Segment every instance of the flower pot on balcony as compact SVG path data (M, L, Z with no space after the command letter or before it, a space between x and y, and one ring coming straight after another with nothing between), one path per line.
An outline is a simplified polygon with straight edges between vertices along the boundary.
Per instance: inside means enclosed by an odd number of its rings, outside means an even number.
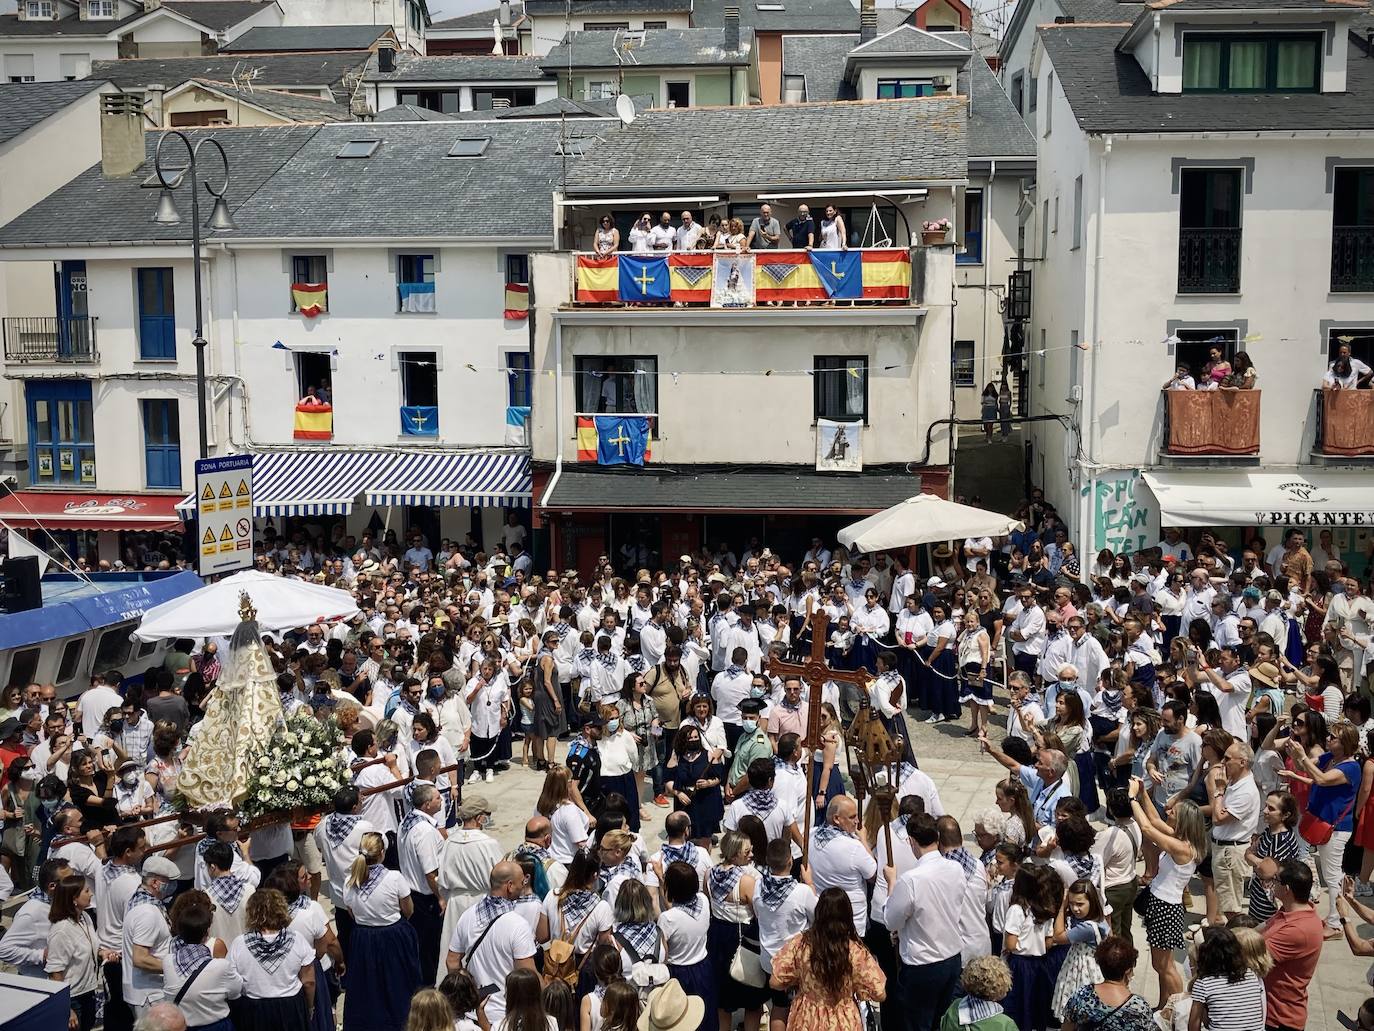
M943 230L923 230L921 234L923 245L930 246L942 244L946 242L947 232Z

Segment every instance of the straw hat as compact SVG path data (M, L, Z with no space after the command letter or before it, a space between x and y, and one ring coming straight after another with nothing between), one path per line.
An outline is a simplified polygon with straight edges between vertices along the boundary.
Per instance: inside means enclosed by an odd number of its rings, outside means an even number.
M1252 680L1256 680L1271 688L1279 686L1280 671L1275 664L1267 662L1261 662L1249 668L1249 674Z
M702 1019L705 1008L704 1000L695 996L688 996L677 979L670 979L666 984L652 992L638 1022L639 1031L687 1031L698 1026Z

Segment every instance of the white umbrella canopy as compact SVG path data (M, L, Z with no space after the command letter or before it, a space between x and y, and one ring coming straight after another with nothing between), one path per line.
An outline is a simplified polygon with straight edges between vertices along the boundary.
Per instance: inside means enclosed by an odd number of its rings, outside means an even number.
M1008 516L941 499L931 494L920 494L844 528L837 533L839 542L853 551L865 553L947 541L962 537L1002 536L1023 527L1022 523Z
M353 597L348 591L306 581L292 579L249 569L147 610L132 637L141 641L181 638L229 637L240 624L240 592L247 592L256 610L256 621L263 630L282 631L324 621L352 618L359 610Z

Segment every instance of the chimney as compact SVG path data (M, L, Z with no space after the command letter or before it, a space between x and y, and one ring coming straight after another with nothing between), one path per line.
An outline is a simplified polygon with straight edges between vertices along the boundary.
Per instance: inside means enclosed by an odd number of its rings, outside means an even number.
M724 49L728 51L738 51L740 46L740 16L737 2L730 2L724 7Z
M135 92L102 95L100 123L102 161L102 174L107 178L120 178L128 176L144 164L146 157L144 134L143 94Z
M511 23L511 7L510 0L500 0L498 15L499 22L503 28L509 27Z
M147 97L146 107L148 115L154 126L160 128L164 127L164 101L167 87L159 83L151 83L146 85Z
M877 35L877 15L874 0L861 0L860 13L860 45L873 40Z

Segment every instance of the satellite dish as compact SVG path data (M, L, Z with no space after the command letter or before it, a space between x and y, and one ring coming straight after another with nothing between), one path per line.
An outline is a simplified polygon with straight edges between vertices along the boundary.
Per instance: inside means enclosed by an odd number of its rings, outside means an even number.
M631 97L622 93L617 99L615 106L616 112L623 125L630 125L635 121L637 114L634 103Z

